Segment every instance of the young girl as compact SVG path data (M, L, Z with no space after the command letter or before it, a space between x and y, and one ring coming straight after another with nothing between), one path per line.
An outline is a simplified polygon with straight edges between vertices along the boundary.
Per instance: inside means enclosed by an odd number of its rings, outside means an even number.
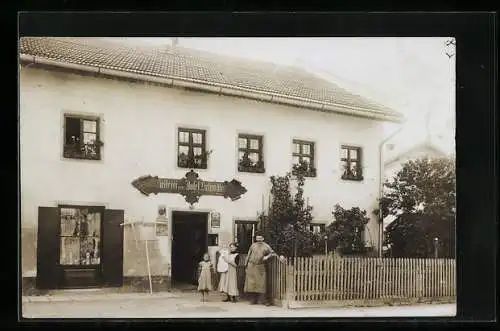
M237 283L237 268L239 260L239 255L237 251L237 246L234 242L229 245L229 252L221 253L220 258L221 262L225 263L225 272L220 272L219 291L226 294L226 298L222 301L227 302L231 301L236 303L236 298L239 294Z
M199 271L198 285L198 289L202 294L202 301L205 301L205 294L209 295L208 294L212 289L212 276L211 278L212 270L212 263L210 262L210 258L208 253L204 253L203 259L199 264L198 273Z

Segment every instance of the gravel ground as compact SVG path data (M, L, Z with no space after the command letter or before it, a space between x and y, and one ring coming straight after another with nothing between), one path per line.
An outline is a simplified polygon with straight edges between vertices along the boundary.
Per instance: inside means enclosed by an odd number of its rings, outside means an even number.
M381 307L345 308L321 308L285 309L278 307L266 307L262 305L250 305L246 302L228 303L220 301L220 296L212 296L208 302L202 302L199 296L192 295L158 296L137 295L122 297L118 296L110 297L88 297L84 300L78 300L73 297L66 300L32 300L24 299L22 305L22 317L27 318L164 318L168 319L175 318L234 318L313 317L414 317L456 316L456 304L445 304Z

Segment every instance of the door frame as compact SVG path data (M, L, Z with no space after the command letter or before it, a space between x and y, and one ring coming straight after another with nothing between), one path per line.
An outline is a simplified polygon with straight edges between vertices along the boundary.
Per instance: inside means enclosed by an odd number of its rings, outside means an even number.
M174 239L174 234L173 230L174 226L174 214L180 214L184 216L195 214L204 216L206 229L205 233L206 239L205 237L205 241L208 250L208 236L210 232L210 215L211 211L205 210L180 209L179 209L171 209L169 213L170 215L170 230L169 228L170 236L170 252L171 274L171 279L174 273L173 258L173 245L172 243Z
M172 242L173 234L172 230L173 226L173 216L174 214L179 212L192 213L206 213L207 215L207 236L208 238L208 234L213 233L211 232L210 221L211 223L210 217L211 213L215 211L214 209L205 208L201 209L182 208L174 207L169 207L171 208L167 208L167 211L169 227L168 231L169 241L168 246L169 244L169 251L171 255L172 249Z
M118 209L107 209L106 205L96 203L92 204L88 203L60 203L50 206L38 206L37 220L36 249L36 287L42 289L84 288L117 287L122 286L123 282L123 249L124 245L123 230L124 210ZM64 282L64 270L85 269L87 266L64 265L60 263L61 247L61 208L86 208L93 209L101 213L101 239L99 243L101 251L101 260L97 267L93 269L97 276L95 284L67 286ZM118 238L121 250L116 250L116 239ZM115 238L112 234L115 228L120 231L115 234L120 236ZM107 246L105 242L111 242Z

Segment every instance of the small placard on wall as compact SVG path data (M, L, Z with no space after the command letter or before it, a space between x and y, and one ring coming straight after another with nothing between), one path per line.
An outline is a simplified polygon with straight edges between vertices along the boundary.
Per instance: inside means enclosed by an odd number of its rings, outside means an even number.
M158 214L156 220L156 235L159 236L168 236L168 221L166 215L166 206L164 205L159 205L158 208Z
M158 208L158 217L161 218L166 218L166 206L164 205L159 205Z
M168 236L168 224L166 223L157 223L156 226L156 235L159 236Z
M218 234L208 234L208 246L218 246Z
M220 228L220 213L216 212L212 212L211 215L211 227L214 228Z

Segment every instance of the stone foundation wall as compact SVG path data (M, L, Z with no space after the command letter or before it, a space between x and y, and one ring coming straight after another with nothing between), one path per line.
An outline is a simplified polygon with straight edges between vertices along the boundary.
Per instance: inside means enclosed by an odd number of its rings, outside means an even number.
M149 283L146 253L146 246L144 241L140 240L139 236L135 236L133 230L129 227L124 228L124 254L123 259L124 287L132 291L149 291ZM148 251L153 287L154 291L170 290L170 281L171 271L169 251L167 237L158 237L161 239L148 242ZM22 278L21 287L23 293L32 293L36 292L36 266L37 228L26 227L21 229L21 264Z
M34 225L33 227L25 227L21 228L21 238L20 236L21 244L21 274L25 277L34 277L36 274L37 247L37 229Z
M170 246L169 237L159 237L155 240L151 240L147 242L147 253L146 250L146 242L140 238L140 235L138 231L134 233L134 228L127 226L124 230L124 250L123 271L125 277L139 277L148 275L148 257L151 275L156 276L166 277L170 278L171 274L170 255Z
M123 286L115 289L119 292L150 292L149 277L147 276L132 276L130 277L124 277ZM50 290L41 290L36 288L36 277L22 277L21 286L21 294L24 296L37 296L50 294ZM170 276L152 276L152 288L153 292L171 291L171 287Z
M124 292L150 292L149 276L131 276L129 277L124 277L124 283L121 289ZM171 280L170 276L152 276L151 278L152 292L158 292L169 291L171 288Z

